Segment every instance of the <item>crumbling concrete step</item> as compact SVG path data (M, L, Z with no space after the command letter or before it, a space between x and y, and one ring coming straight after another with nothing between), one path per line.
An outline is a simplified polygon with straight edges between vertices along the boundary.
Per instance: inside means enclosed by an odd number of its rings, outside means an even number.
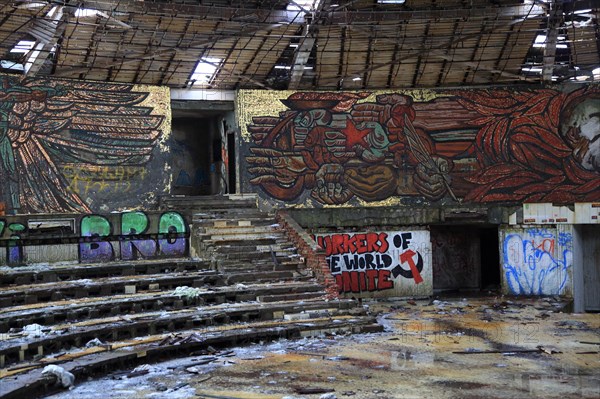
M64 299L81 298L133 293L140 291L155 289L165 290L174 289L178 286L190 286L195 287L237 284L242 283L277 282L289 280L302 281L308 280L312 276L304 276L288 270L262 271L247 271L236 273L229 273L225 275L214 270L207 270L198 272L135 276L114 277L91 280L87 279L45 284L17 286L0 288L0 308L25 304L32 304L45 301L56 301Z
M269 226L276 230L280 226L274 222L274 218L272 216L250 217L246 217L242 218L241 216L234 218L204 218L198 217L197 219L195 214L194 216L193 223L194 229L213 228L243 227L248 226Z
M208 245L212 247L214 252L218 253L235 254L250 254L261 251L266 252L275 251L283 255L292 253L296 250L287 242L264 243L256 242L215 242Z
M231 272L224 275L226 285L244 283L273 282L289 280L293 279L295 281L302 281L311 280L313 276L312 275L302 275L293 271L258 271L248 270L250 271L235 273Z
M238 243L242 243L246 244L251 243L261 245L265 245L274 244L280 242L287 242L283 234L279 234L271 231L272 232L242 233L228 233L220 234L216 233L206 234L202 233L197 235L199 239L208 245L217 245L217 243L222 243L226 245L230 245Z
M214 252L220 255L225 254L232 255L236 255L236 258L244 259L244 256L252 258L256 253L265 253L270 254L271 252L275 252L277 256L288 256L296 253L296 247L290 247L288 243L276 243L278 244L264 245L219 245L214 247Z
M146 293L95 298L83 298L75 300L39 303L35 305L26 305L9 308L0 309L0 333L7 333L11 329L18 329L28 325L37 324L46 326L58 323L74 322L78 320L93 319L111 316L133 314L158 310L167 311L192 306L251 301L255 301L262 297L276 297L280 295L293 295L298 292L307 297L315 298L323 295L321 285L309 282L305 283L262 284L225 287L215 287L211 289L199 289L193 290L195 296L191 298L186 298L176 294L175 291Z
M299 257L289 257L275 256L275 257L268 253L260 253L260 255L255 258L245 258L240 259L236 258L225 258L219 260L218 265L222 267L242 268L246 268L267 266L272 267L277 266L295 268L299 267L304 264L301 262Z
M289 262L298 262L302 258L300 255L296 254L291 251L287 252L274 251L266 250L268 251L262 251L251 253L244 252L230 253L226 254L224 253L220 254L219 259L221 264L230 264L241 263L250 264L267 262L265 263L273 263L275 259L278 263Z
M264 262L269 262L273 263L273 256L279 261L294 261L295 258L280 252L276 251L271 252L267 251L258 251L255 256L245 253L236 253L222 254L217 258L225 264L239 263L240 264L251 264L256 261L257 263Z
M242 208L230 207L232 208L218 208L216 207L207 209L200 207L190 207L189 211L191 215L192 222L205 220L224 219L235 219L239 218L241 220L264 219L269 218L272 224L275 219L274 215L262 211L258 209Z
M196 233L200 236L235 236L233 235L251 236L255 235L259 236L266 235L284 235L279 230L269 225L252 225L248 226L206 226Z
M182 356L211 347L222 348L262 341L299 338L305 336L318 336L327 333L352 333L382 331L381 326L377 325L374 318L341 316L332 320L328 318L324 319L304 320L300 323L292 321L264 322L241 325L226 329L209 329L202 331L186 331L175 336L168 334L155 335L142 340L119 343L101 348L92 348L80 353L67 354L59 358L45 358L14 374L10 374L10 378L5 377L0 383L0 399L21 399L27 397L31 398L42 394L48 395L60 389L54 377L41 375L42 368L49 364L59 364L66 370L74 374L77 382L83 380L92 375L98 376L112 370L127 367L134 367L143 363L149 363Z
M215 285L222 284L223 277L213 270L206 270L197 272L147 275L141 276L129 276L93 279L87 279L32 285L26 285L6 287L0 287L0 308L24 304L31 304L46 301L54 301L73 298L84 298L92 296L104 296L128 293L132 293L136 291L147 290L152 286L158 285L158 289L173 289L178 286L188 286Z
M276 263L278 264L271 263L233 263L227 264L219 263L216 269L225 274L245 272L259 272L282 271L301 271L304 273L309 273L301 264L295 263Z
M178 206L182 207L189 206L193 206L204 207L208 209L215 208L239 208L248 207L257 208L257 196L253 195L235 197L231 196L216 195L212 196L166 196L161 198L160 201L161 206Z
M168 259L164 260L120 261L98 264L83 264L75 263L51 264L40 266L13 267L4 269L0 275L0 287L14 284L21 285L39 283L46 283L62 281L108 277L117 276L138 275L205 270L210 268L210 262L198 259Z
M162 332L204 328L220 324L282 319L287 314L312 313L321 317L332 317L348 315L355 305L354 301L344 300L334 302L321 300L278 302L266 303L259 307L254 304L227 304L165 312L151 312L97 319L52 326L41 330L37 336L14 337L7 333L0 340L0 367L6 367L20 362L29 361L46 353L58 352L73 347L81 347L91 340L98 339L103 342L107 342L146 336Z
M314 298L318 296L325 295L325 291L319 291L315 292L291 293L279 294L262 295L257 298L259 302L269 302L292 301L309 300Z

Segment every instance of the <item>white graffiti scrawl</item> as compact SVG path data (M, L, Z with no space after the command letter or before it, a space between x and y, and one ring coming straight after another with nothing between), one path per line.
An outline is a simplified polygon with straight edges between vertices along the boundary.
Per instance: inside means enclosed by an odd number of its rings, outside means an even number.
M567 233L556 233L556 230L532 228L519 233L511 233L506 235L503 244L503 266L509 293L523 295L560 295L564 293L569 279L569 269L573 264L572 235Z

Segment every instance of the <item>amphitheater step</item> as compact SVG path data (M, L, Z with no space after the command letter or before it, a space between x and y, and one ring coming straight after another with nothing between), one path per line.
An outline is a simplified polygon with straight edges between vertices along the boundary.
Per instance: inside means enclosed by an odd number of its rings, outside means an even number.
M175 272L195 271L204 270L210 268L210 262L199 259L165 259L163 260L123 261L117 261L106 263L83 264L79 263L66 263L35 265L15 268L11 267L4 267L0 276L0 286L33 284L72 280L119 276L153 274Z
M227 287L198 288L189 290L195 294L193 298L185 298L175 290L165 291L154 291L128 295L119 295L110 297L88 298L23 305L6 309L0 309L0 333L8 333L32 324L47 325L125 314L145 312L155 310L163 310L179 309L185 306L192 306L249 301L260 301L259 298L283 295L295 295L304 294L308 297L317 297L322 295L322 286L309 282L304 283L288 283L245 285L242 290L237 286Z
M201 229L216 228L233 228L255 226L268 226L274 229L278 228L280 226L274 223L272 216L265 216L263 215L249 218L247 217L242 217L239 215L235 218L201 218L200 215L194 215L193 223Z
M109 317L62 324L55 324L50 327L42 327L35 331L28 331L23 336L4 334L6 339L0 340L0 368L26 361L31 361L42 355L65 351L72 347L81 347L93 340L104 342L110 342L176 331L194 329L202 329L223 324L281 319L286 314L311 313L320 317L328 317L348 315L354 301L340 301L336 303L320 300L305 300L307 301L270 302L260 305L244 303L215 305L211 306L186 308L181 310L163 311L129 314L119 314Z
M299 338L337 332L349 333L380 331L381 327L356 300L334 298L317 279L271 215L258 209L256 196L212 196L208 197L170 197L161 199L161 207L184 213L192 220L191 245L199 259L189 259L79 264L10 268L0 276L0 399L21 398L53 393L58 388L55 380L40 374L46 365L60 365L80 380L118 368L185 356L212 347L224 347L280 338Z
M0 288L0 308L25 304L34 304L40 302L67 299L105 296L129 293L133 293L137 291L148 290L155 286L161 289L173 289L178 286L200 286L205 284L212 285L222 284L223 277L213 270L208 270L199 272L185 273L157 274L138 276L131 276L91 279L85 279L52 283L13 286Z
M0 387L0 399L13 399L51 394L60 389L55 377L42 375L43 366L57 363L75 376L76 381L85 379L90 376L102 374L109 368L113 370L126 367L133 367L143 363L150 363L176 357L187 356L191 353L206 353L208 348L222 348L262 341L282 339L294 339L334 333L353 333L382 331L382 327L372 317L338 316L333 318L305 319L299 321L266 321L244 324L244 328L208 328L201 331L191 330L175 334L169 333L149 336L142 340L129 340L83 350L46 357L12 370L0 370L6 377Z

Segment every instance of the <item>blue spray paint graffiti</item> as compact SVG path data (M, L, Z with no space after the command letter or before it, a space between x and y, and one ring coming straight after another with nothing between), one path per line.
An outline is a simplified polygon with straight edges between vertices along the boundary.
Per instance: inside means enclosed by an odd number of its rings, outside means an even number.
M559 295L564 293L569 277L569 269L572 265L572 235L567 233L560 233L557 238L553 231L545 229L528 229L522 234L510 234L505 237L503 245L503 265L508 286L510 293L524 295Z

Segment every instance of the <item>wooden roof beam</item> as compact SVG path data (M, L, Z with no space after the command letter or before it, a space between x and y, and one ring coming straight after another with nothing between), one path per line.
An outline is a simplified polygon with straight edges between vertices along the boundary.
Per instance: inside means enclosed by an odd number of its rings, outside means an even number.
M445 48L449 48L459 43L469 39L478 37L484 34L490 34L501 28L505 28L507 26L500 24L478 33L463 35L451 39L448 43L430 47L429 49L415 51L409 54L402 54L402 61L397 57L388 62L375 64L370 67L344 76L321 80L322 84L337 82L339 83L342 80L362 75L367 72L384 67L409 59L420 57L427 53L432 52L434 56L441 58L446 57L440 50ZM498 73L525 81L532 80L523 76L511 74L507 72L491 69L490 72ZM512 21L507 25L509 26L523 22L529 19L545 17L545 15L538 15L538 16L525 19L520 18ZM471 66L469 61L462 61L466 66ZM352 29L363 29L356 26L351 26ZM457 60L453 60L453 62L458 62ZM481 65L479 68L482 69Z
M315 45L316 41L315 29L319 29L315 25L319 23L321 14L327 11L331 2L330 0L321 0L318 4L317 9L305 18L304 36L301 40L299 45L296 49L294 56L293 64L291 68L291 72L290 81L287 89L294 90L298 89L311 53Z
M30 34L38 40L35 47L25 64L25 73L29 76L35 76L39 71L43 65L53 47L57 44L58 38L64 30L64 26L60 29L58 29L60 22L69 17L69 13L63 13L63 6L55 6L46 15L47 19L35 19L32 25L29 29Z
M198 53L202 52L202 48L219 42L223 40L229 40L233 38L242 37L255 34L262 31L269 30L285 25L286 24L272 24L267 26L263 26L253 29L241 30L234 35L218 37L219 38L201 40L190 42L186 48L168 48L161 50L154 51L152 54L147 54L139 52L133 52L129 54L132 58L115 63L109 63L101 65L96 65L96 68L109 68L111 67L139 62L143 60L150 60L160 56L175 53L181 53L194 52ZM73 67L71 68L66 68L56 73L56 76L63 77L73 74L87 71L89 69L85 67Z
M563 21L562 2L554 0L550 5L550 12L549 12L545 44L544 49L542 72L542 81L545 83L551 83L555 64L558 33L558 29Z
M395 10L350 9L346 8L356 1L350 1L350 3L324 9L322 16L330 24L366 22L378 23L383 21L447 19L464 18L487 18L523 16L545 13L547 7L545 3L505 5L494 7L439 7L435 9ZM249 22L260 21L267 23L284 22L293 23L296 19L297 10L279 10L241 6L237 7L182 4L167 2L149 2L113 0L88 0L78 2L77 7L84 7L105 12L150 14L181 17L208 16L213 19L231 20L236 19L245 19ZM303 13L309 11L298 6ZM65 4L61 1L56 3Z

